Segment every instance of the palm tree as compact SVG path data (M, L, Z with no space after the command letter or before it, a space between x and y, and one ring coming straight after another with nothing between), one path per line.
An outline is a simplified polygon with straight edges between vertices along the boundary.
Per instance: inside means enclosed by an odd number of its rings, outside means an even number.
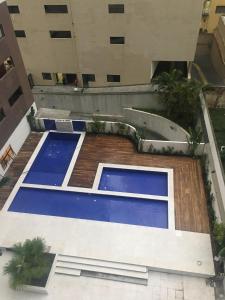
M161 98L165 105L166 109L167 117L178 123L186 128L190 127L194 127L196 119L196 115L200 107L199 95L202 85L198 82L194 80L189 80L184 77L181 71L175 69L168 73L164 72L157 77L153 82L158 85L158 88L161 95Z
M37 237L32 240L26 240L23 244L19 243L15 244L12 250L15 256L8 262L4 268L4 274L10 274L10 286L15 289L23 285L28 284L28 285L32 283L32 281L40 279L48 273L49 268L45 254L46 252L46 247L45 243L42 239Z

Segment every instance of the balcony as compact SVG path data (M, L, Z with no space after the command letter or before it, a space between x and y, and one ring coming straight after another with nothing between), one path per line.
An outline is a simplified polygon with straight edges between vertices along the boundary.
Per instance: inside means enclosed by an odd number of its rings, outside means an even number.
M2 79L13 67L14 69L14 64L12 59L13 58L9 57L0 65L0 79Z

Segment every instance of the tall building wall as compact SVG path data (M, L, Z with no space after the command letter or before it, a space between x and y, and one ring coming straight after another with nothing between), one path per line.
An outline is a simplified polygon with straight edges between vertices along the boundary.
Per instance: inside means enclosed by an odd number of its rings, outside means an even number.
M14 32L7 6L5 2L0 1L0 176L1 174L1 169L6 167L3 161L4 157L4 152L6 148L14 145L6 145L11 136L18 126L33 102L33 96L28 82L27 77L17 41ZM23 142L23 133L19 133L21 134L17 139Z
M219 75L222 77L225 84L225 16L220 18L218 25L214 32L213 37L213 41L211 51L211 59L215 69Z
M223 15L225 15L225 0L205 0L205 8L206 6L205 14L203 14L201 26L202 30L207 32L209 33L213 33L217 26L219 22L220 17Z
M3 33L3 35L0 39L0 65L3 65L6 60L11 57L14 66L1 77L0 82L0 108L3 109L5 117L2 120L0 124L0 148L6 141L10 135L16 127L25 113L29 108L33 102L33 97L30 89L25 70L18 45L14 33L13 28L5 1L0 4L0 22ZM21 86L22 93L14 103L10 105L9 100L13 93Z
M46 13L43 5L56 5L55 1L51 0L47 1L41 0L9 0L7 5L17 5L20 13L11 13L15 30L24 30L26 37L17 37L19 44L28 73L32 74L35 85L48 85L55 84L55 78L54 73L76 74L81 85L83 73L94 75L88 85L93 86L126 85L149 83L155 67L155 63L159 61L192 61L194 57L202 11L203 0L125 0L118 2L124 5L124 13L109 13L108 5L112 2L104 0L65 0L57 1L57 5L67 5L67 13ZM50 37L50 31L71 31L71 38L54 39ZM110 37L124 37L124 44L110 44ZM47 75L47 79L43 79L42 73L52 73ZM121 75L115 78L106 75ZM110 82L114 79L118 82Z

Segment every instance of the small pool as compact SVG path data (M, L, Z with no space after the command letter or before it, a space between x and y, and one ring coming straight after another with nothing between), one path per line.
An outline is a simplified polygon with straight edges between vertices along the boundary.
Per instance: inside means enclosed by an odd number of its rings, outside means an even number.
M17 193L8 211L24 213L55 216L102 221L128 224L162 228L168 228L168 202L166 201L117 196L65 191L41 189L29 188L21 187Z
M80 137L80 134L74 133L67 133L49 132L49 133L33 163L24 181L25 183L36 184L49 185L60 186L63 181L68 168L75 149Z
M150 171L127 169L104 167L102 172L98 189L101 190L132 193L163 196L168 196L168 173L166 172Z

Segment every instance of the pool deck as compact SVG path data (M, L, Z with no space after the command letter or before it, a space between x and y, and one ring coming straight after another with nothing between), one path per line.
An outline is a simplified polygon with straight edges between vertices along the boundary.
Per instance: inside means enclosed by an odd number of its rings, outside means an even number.
M146 266L151 270L172 272L206 277L214 275L214 269L210 236L208 232L208 221L204 191L199 162L189 158L181 157L161 156L137 153L133 144L130 140L121 137L101 135L97 136L87 134L75 165L69 185L76 185L82 187L91 187L94 181L95 174L99 163L106 163L127 164L141 166L170 168L174 169L176 230L174 228L164 229L159 228L76 219L10 212L5 209L0 212L0 222L4 230L0 231L0 246L11 247L14 243L38 236L44 238L51 247L51 251L54 253L100 260ZM13 185L20 175L42 135L32 133L25 143L19 154L10 167L7 176L14 175L8 185L8 192L13 189ZM4 193L5 199L2 195L2 202L6 202L8 193Z
M91 188L93 184L97 169L99 163L125 164L132 165L136 165L148 167L172 168L174 172L175 214L175 225L177 230L181 230L204 233L209 233L209 225L206 200L200 165L199 161L187 157L141 154L137 152L133 143L127 138L117 136L99 135L88 135L87 133L70 180L68 185L73 186Z
M209 233L209 225L206 202L205 194L199 161L184 157L143 154L137 153L134 144L128 139L119 136L95 135L89 135L87 134L84 141L69 183L70 186L84 187L91 188L93 184L99 163L127 164L153 167L172 168L174 171L174 185L175 207L175 226L177 230L181 230L204 233ZM5 175L10 178L4 187L1 188L0 199L0 208L2 208L18 179L22 173L28 161L42 136L42 133L31 133Z
M2 187L0 189L0 210L3 207L11 192L23 171L31 156L42 136L42 133L31 133L27 139L26 140L21 149L15 158L8 170L5 176L9 178L8 182Z

